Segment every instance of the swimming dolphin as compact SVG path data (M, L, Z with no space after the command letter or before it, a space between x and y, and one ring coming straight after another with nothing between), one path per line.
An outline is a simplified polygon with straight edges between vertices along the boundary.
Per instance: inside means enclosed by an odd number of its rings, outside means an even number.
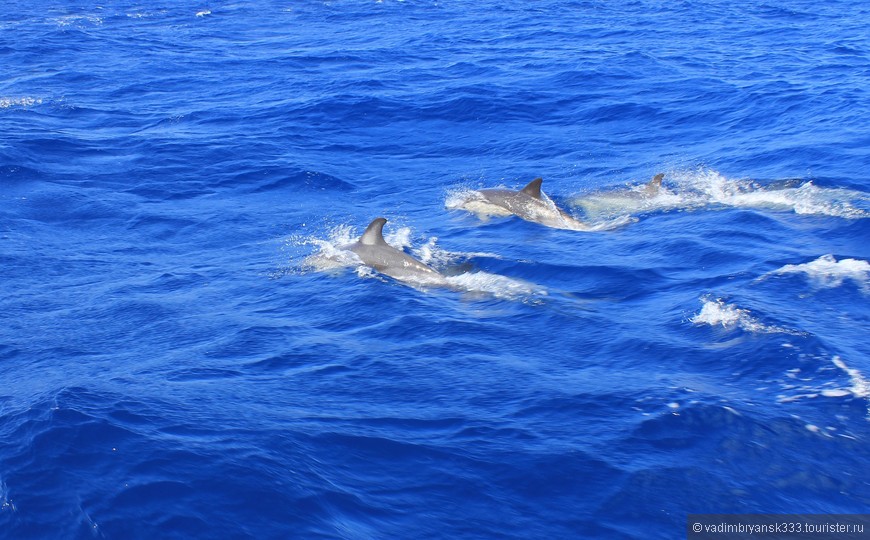
M667 209L681 201L661 186L665 173L658 173L649 182L624 188L587 194L575 197L569 200L570 205L582 208L586 216L610 215L632 213L657 209Z
M483 215L496 215L505 216L514 215L526 220L554 228L577 230L593 230L597 228L582 222L557 207L541 190L542 178L535 179L519 191L498 188L475 191L456 207Z
M357 242L348 245L343 248L355 253L364 264L388 276L401 280L423 282L434 284L443 282L444 278L438 271L391 246L383 238L383 228L387 220L381 216L371 222Z

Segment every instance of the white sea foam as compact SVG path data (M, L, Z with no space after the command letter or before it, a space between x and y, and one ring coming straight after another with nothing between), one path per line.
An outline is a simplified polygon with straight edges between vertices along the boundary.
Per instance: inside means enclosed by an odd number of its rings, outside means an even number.
M412 247L412 239L411 241L412 232L409 227L401 227L390 230L384 234L384 238L387 243L397 249L401 250ZM355 242L356 238L353 239Z
M546 288L525 281L485 272L478 272L468 272L453 276L447 276L445 279L448 285L453 289L474 294L478 293L508 300L529 299L536 297L547 296Z
M813 385L813 378L799 378L793 374L788 374L791 380L798 379L799 384L792 384L784 385L784 389L792 395L780 395L778 401L782 403L792 402L804 399L815 399L821 397L835 398L852 397L867 400L867 417L870 421L870 382L859 370L849 366L840 357L835 355L830 361L848 376L849 380L848 386L831 382L824 383L820 389L818 384Z
M27 97L0 97L0 109L3 109L17 106L24 107L29 107L42 104L43 100L39 98Z
M81 27L87 25L98 26L102 25L103 21L102 17L94 15L68 15L49 19L60 27L65 27L73 25Z
M609 216L623 214L634 214L675 209L691 209L713 205L753 208L762 208L806 215L822 215L853 219L870 217L870 197L867 193L841 188L825 188L814 185L811 181L788 181L764 185L748 179L730 179L712 169L700 168L666 173L663 187L654 196L646 193L644 184L581 195L571 198L571 204L581 208L589 216Z
M856 369L847 366L839 356L834 356L832 359L833 364L847 374L850 378L851 385L849 388L845 389L854 396L860 398L870 398L870 382Z
M413 254L421 261L432 266L443 268L461 261L476 257L481 257L497 259L503 258L500 255L487 252L452 252L441 248L438 244L438 238L433 236L428 239L429 240L418 248L412 250Z
M797 334L797 332L769 325L765 325L753 316L750 311L731 304L727 304L721 299L702 298L702 310L691 318L690 322L697 325L721 326L727 329L739 328L749 333L782 333Z
M692 171L673 174L673 181L679 186L679 190L688 192L690 201L695 203L706 198L709 203L730 206L792 211L798 214L835 216L850 219L864 218L870 216L866 208L870 199L866 193L846 189L818 187L810 181L803 182L794 181L764 186L755 181L744 179L730 179L711 169L702 168Z
M804 274L819 287L830 288L840 287L846 280L852 281L866 294L870 294L870 265L867 261L856 259L842 259L838 262L833 255L828 254L808 263L792 265L786 265L766 275L777 274Z

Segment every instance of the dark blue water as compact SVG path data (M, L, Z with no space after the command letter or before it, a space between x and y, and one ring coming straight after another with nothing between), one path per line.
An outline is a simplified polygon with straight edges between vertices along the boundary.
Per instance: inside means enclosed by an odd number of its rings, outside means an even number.
M6 2L0 17L0 538L682 538L687 512L853 513L870 506L870 188L870 9L861 1L750 3L699 1L384 2L131 3ZM481 220L454 202L482 187L520 188L537 175L556 204L588 223L620 223L594 232L553 229L511 217ZM410 286L342 259L340 248L377 216L387 217L387 239L451 277L453 287ZM634 187L664 171L664 190L654 198L633 198Z

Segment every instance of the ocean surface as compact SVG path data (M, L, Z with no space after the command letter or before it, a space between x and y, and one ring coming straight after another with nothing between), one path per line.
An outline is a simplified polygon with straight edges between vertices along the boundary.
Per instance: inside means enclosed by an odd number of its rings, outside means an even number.
M684 539L688 513L861 513L870 506L870 7L862 0L726 2L717 0L559 1L398 1L108 2L6 0L0 16L0 539L188 539L193 538L412 539ZM564 230L508 216L480 216L461 207L479 188L520 188L540 176L547 199L592 230ZM363 266L345 247L382 215L388 242L443 273L447 287L400 281ZM649 195L644 186L657 172L666 174L660 191Z

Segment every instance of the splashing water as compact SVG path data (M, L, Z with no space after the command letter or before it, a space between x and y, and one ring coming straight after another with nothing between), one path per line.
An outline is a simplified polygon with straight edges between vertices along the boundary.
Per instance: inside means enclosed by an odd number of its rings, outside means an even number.
M839 356L834 356L832 360L835 366L844 371L850 378L852 386L848 389L851 394L859 398L870 398L870 382L857 370L846 365Z
M847 365L839 356L834 356L831 361L838 368L844 372L850 379L851 386L846 388L830 388L822 390L820 394L826 397L842 397L851 396L862 399L868 400L867 407L867 419L870 420L870 382L864 377L860 371Z
M749 333L782 333L797 334L794 331L764 324L751 315L750 311L739 307L733 304L727 304L721 299L702 298L702 310L691 318L690 322L697 325L721 326L727 329L739 328Z
M840 188L827 188L816 186L810 181L797 181L775 182L767 186L748 179L730 179L712 169L701 168L693 170L669 172L665 178L665 184L652 196L645 191L646 184L637 185L576 196L570 199L571 204L582 209L589 218L619 215L632 215L680 209L686 210L703 208L713 205L732 207L767 209L777 211L789 211L803 215L816 215L855 219L870 217L870 198L866 193Z
M324 272L361 264L360 260L353 252L340 248L349 244L355 240L354 228L348 225L339 225L331 229L326 239L311 237L294 236L287 240L287 245L293 247L316 246L317 252L307 256L300 262L292 267L291 273Z
M533 300L548 294L546 288L524 281L482 271L468 272L453 276L449 276L445 278L450 287L456 290L476 294L487 295L506 300Z
M840 287L847 280L853 281L864 294L870 294L870 263L863 260L847 258L837 261L833 255L828 254L822 256L815 260L804 264L786 265L766 275L804 274L815 284L820 287L827 288Z

